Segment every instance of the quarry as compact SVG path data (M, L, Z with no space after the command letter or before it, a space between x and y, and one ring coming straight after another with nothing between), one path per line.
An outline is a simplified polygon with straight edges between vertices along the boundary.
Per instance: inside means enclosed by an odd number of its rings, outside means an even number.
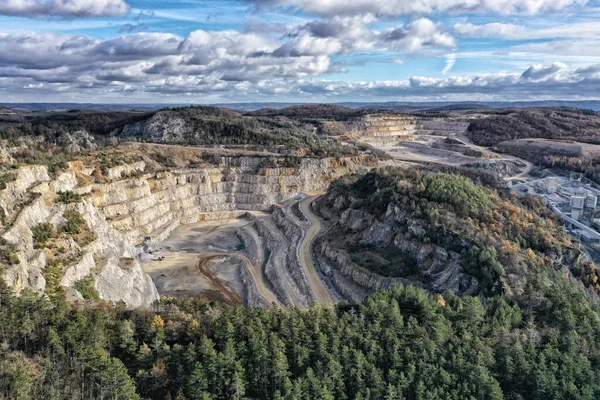
M183 119L160 113L147 120L124 127L122 136L155 143L122 143L112 153L96 149L93 138L82 130L62 139L71 151L91 150L88 156L68 163L58 174L45 166L20 166L0 194L0 205L4 213L3 247L14 261L4 272L4 280L19 293L26 289L47 293L50 286L64 288L72 301L86 301L77 288L89 280L102 299L125 303L129 308L149 307L162 296L191 297L233 305L309 308L315 301L328 307L341 300L359 303L369 294L407 280L382 276L357 264L344 250L322 239L340 229L366 229L365 241L391 240L391 225L401 220L400 210L387 210L389 223L375 224L368 217L345 213L332 219L340 199L325 197L332 182L342 177L385 166L434 165L483 169L499 179L516 183L523 181L532 167L532 163L473 144L467 136L468 117L426 118L400 114L369 114L335 121L325 120L319 129L330 134L326 143L339 143L347 154L324 156L291 155L286 146L187 146L190 137L200 137ZM394 247L427 270L434 291L452 290L468 294L476 284L460 272L457 255L396 238ZM72 236L61 233L74 212L89 226L83 232ZM49 239L37 237L41 228L49 229ZM56 259L61 263L57 274L48 275L49 268L56 268ZM4 150L9 163L12 151Z

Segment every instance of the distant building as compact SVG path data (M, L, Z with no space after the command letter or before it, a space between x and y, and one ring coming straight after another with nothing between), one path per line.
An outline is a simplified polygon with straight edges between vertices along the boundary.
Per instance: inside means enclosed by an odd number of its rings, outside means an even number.
M586 197L585 203L585 207L588 208L596 208L598 200L598 199L596 196L590 195Z
M578 209L580 210L584 208L586 197L582 196L571 196L570 201L570 206L574 209Z

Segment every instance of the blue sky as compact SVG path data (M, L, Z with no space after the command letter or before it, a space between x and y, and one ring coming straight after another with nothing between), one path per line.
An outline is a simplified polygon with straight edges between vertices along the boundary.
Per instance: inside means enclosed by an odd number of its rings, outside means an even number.
M256 101L385 101L587 99L600 99L600 0L328 0L179 0L171 1L141 0L1 0L0 5L0 93L6 101L50 101L185 103Z

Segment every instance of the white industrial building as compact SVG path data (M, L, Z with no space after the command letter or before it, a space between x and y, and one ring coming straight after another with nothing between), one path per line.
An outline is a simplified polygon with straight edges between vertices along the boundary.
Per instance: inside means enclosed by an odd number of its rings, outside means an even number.
M522 183L513 186L518 193L525 194L533 193L545 199L549 204L551 209L563 219L571 233L585 243L596 248L600 248L600 215L596 216L600 191L580 180L573 180L561 177L550 177L531 182Z

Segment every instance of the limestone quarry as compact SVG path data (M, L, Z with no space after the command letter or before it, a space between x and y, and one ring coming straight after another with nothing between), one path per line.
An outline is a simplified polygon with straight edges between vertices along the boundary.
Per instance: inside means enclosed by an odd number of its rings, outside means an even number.
M528 166L509 156L502 156L470 143L464 134L469 122L465 119L425 118L395 114L369 114L341 121L324 121L321 130L341 133L332 141L342 148L341 155L314 157L276 145L252 146L196 146L126 143L111 150L98 150L93 137L86 132L63 133L58 139L75 158L59 168L37 165L16 166L4 176L0 199L2 222L0 248L5 280L18 294L27 289L51 295L52 291L65 290L72 301L90 301L80 292L91 285L101 299L124 303L131 308L151 306L161 296L187 296L233 304L308 308L315 302L329 306L340 300L360 303L367 294L405 280L381 276L357 265L343 249L322 238L339 228L365 230L365 241L391 240L390 223L377 223L366 216L353 215L349 210L332 219L337 199L323 197L332 182L344 175L366 171L378 164L425 163L486 168L501 176L513 178ZM476 284L459 274L456 254L445 254L441 249L418 248L396 237L392 243L429 273L433 290L451 289L466 293ZM122 135L150 141L186 143L193 132L183 119L159 113L147 120L124 127ZM7 165L14 163L10 152L2 145L0 155ZM400 212L388 209L390 221ZM204 136L193 135L194 141L201 141ZM388 158L382 162L375 152Z
M367 158L327 159L304 158L295 167L275 167L281 161L275 154L267 157L260 153L234 157L213 155L214 164L157 171L143 160L107 168L98 180L96 167L79 161L70 163L67 169L52 177L46 166L24 166L17 169L15 177L1 193L0 202L6 223L2 236L3 250L12 254L13 262L4 272L4 279L19 293L27 288L42 292L46 289L47 267L55 255L64 262L60 283L74 299L80 298L75 284L88 276L93 276L94 286L103 299L124 302L130 307L150 306L159 296L156 285L142 267L153 257L148 250L160 245L179 227L192 227L203 221L225 221L242 216L247 224L235 225L231 232L243 252L226 256L236 258L231 268L236 269L231 284L219 275L225 272L212 273L208 257L218 263L223 249L208 254L198 253L202 246L196 246L194 256L182 265L205 275L212 283L203 288L195 288L192 294L236 292L229 297L232 302L267 305L273 302L288 306L295 304L306 308L314 299L308 278L298 269L297 254L291 251L304 239L304 230L286 219L284 209L277 208L277 204L300 193L324 191L333 179L368 165ZM51 224L57 233L67 210L80 213L93 236L87 243L78 243L75 238L62 236L54 241L51 249L45 248L34 240L34 231L44 224ZM72 193L81 199L64 203L57 200L64 193ZM169 293L176 293L183 288L168 289L159 282L158 287ZM259 217L263 212L269 212L269 218ZM149 272L156 267L148 265Z

